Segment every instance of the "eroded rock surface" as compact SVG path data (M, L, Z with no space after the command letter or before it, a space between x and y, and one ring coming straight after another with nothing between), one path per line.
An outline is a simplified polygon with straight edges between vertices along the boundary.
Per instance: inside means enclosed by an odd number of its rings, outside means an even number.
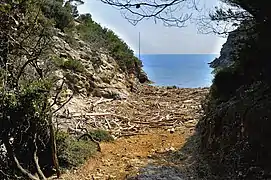
M137 77L133 74L129 74L121 69L115 60L111 57L107 51L94 49L91 45L79 39L77 39L79 47L74 47L72 46L64 40L66 35L62 33L59 33L58 36L54 36L54 47L53 49L56 56L55 58L58 58L65 62L71 60L76 61L82 65L79 70L73 70L66 68L61 68L56 70L55 75L59 78L65 77L68 82L70 83L68 89L74 90L82 95L87 96L91 95L100 97L122 99L127 97L131 91L136 89L139 84L147 80L146 74L142 71L140 77Z

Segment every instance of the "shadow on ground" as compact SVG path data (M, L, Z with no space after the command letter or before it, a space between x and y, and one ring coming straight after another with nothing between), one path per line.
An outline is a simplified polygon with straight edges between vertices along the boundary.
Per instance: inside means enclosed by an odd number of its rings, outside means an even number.
M198 133L194 133L193 135L188 138L186 143L180 149L176 150L170 150L166 152L160 153L155 153L149 157L149 163L144 167L140 169L138 174L134 176L131 176L126 179L131 180L188 180L192 179L197 180L218 179L210 173L210 169L205 161L204 161L199 152L199 137Z

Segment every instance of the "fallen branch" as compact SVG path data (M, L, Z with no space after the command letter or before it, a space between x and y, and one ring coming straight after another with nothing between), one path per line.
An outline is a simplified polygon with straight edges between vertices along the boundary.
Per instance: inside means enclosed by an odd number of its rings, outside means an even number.
M146 133L130 133L128 134L123 134L120 136L126 136L126 137L130 136L143 135L150 135Z
M116 117L124 120L128 122L132 121L127 117L115 114L111 114Z
M105 118L105 120L109 129L111 129L112 128L108 120Z
M102 103L105 102L110 102L114 100L112 99L104 99L102 96L100 99L92 104L93 107L97 106L97 105Z
M119 125L116 121L112 120L111 121L120 128L120 123Z
M86 113L84 114L76 113L73 115L71 116L73 117L88 116L114 116L121 119L128 121L129 121L131 120L127 117L115 114L109 113L105 112L107 113Z
M84 114L84 116L100 116L113 115L110 113L88 113Z
M80 126L80 122L81 121L77 122L75 126L75 130L77 131L79 126Z
M132 121L133 123L142 124L152 124L154 122L146 122L136 121Z
M71 133L74 134L72 133L79 135L77 134L82 134L82 130L71 128L73 127L68 127L68 129L67 129L69 133Z

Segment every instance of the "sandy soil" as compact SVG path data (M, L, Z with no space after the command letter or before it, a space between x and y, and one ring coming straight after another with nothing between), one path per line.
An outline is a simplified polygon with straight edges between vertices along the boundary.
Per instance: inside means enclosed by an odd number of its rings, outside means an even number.
M89 99L79 104L92 104L88 112L84 111L86 118L86 113L92 113L87 119L75 118L74 124L78 124L78 119L85 122L80 124L94 128L102 128L111 132L117 139L111 143L101 143L101 152L92 157L81 167L77 170L68 172L63 175L61 179L81 180L88 179L114 179L118 180L127 179L144 179L148 180L155 179L194 179L193 175L184 173L184 169L187 169L189 163L193 163L189 158L190 154L184 154L180 151L187 142L187 139L193 135L195 126L202 114L201 103L205 95L209 92L207 88L188 89L178 88L160 88L149 86L143 86L140 90L126 99L109 101L102 99ZM80 106L75 106L76 100L69 105L71 114L82 113ZM71 117L79 117L77 115Z

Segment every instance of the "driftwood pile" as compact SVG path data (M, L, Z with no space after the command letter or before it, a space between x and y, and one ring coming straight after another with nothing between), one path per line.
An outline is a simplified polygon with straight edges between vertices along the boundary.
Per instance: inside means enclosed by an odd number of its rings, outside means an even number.
M133 93L126 99L117 100L93 97L89 98L75 97L58 113L55 119L58 128L67 130L72 133L83 133L89 129L103 129L109 131L114 137L127 136L144 133L151 128L163 128L172 131L184 126L188 128L195 126L202 113L201 102L208 92L208 88L196 88L192 89L184 88L173 88L146 86L142 86L137 93Z

